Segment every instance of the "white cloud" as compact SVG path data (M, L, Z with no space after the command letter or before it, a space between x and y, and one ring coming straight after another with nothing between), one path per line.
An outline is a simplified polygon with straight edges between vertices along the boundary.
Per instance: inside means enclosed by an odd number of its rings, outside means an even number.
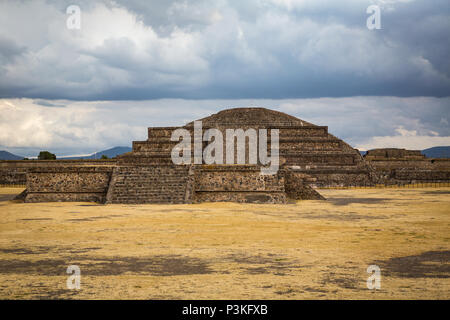
M355 146L358 150L367 150L379 148L403 148L413 150L421 150L437 146L450 146L450 136L441 137L437 136L430 136L408 135L399 135L395 136L379 136L373 137L366 142Z
M430 130L430 135L418 135L416 130L407 130L402 126L398 126L395 130L398 134L394 136L378 136L372 137L365 142L355 147L361 150L368 150L378 148L402 148L414 150L421 150L437 146L450 146L450 136L440 136L437 132Z
M0 121L0 144L5 147L39 148L44 149L91 150L108 146L108 141L113 141L119 144L130 144L129 137L145 135L145 126L129 125L125 122L113 121L108 114L104 114L99 104L57 101L68 106L61 108L47 107L40 105L29 99L15 99L13 100L0 100L0 108L1 112ZM113 116L120 117L120 113Z
M404 128L401 126L395 129L395 131L403 137L413 137L417 136L417 130L408 130Z

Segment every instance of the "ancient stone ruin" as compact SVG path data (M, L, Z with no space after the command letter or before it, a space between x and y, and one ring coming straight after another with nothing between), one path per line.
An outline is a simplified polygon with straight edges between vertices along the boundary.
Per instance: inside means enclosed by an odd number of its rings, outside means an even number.
M0 161L0 179L27 181L25 202L59 201L94 201L102 203L126 203L130 204L147 203L193 203L211 201L227 201L257 203L285 203L291 200L324 198L314 190L318 187L343 186L370 186L379 183L402 181L425 181L431 177L449 182L450 162L446 159L425 159L421 154L414 151L388 149L369 151L363 159L358 151L343 141L328 133L328 127L315 125L283 113L263 108L237 108L224 110L201 120L202 133L211 128L217 129L225 135L226 129L244 129L267 130L269 137L272 130L278 129L279 135L279 169L275 174L261 175L261 163L249 163L247 144L245 164L217 164L195 163L177 165L172 162L171 153L178 142L170 138L177 127L149 127L147 141L133 141L133 151L120 156L113 160L77 160L35 161ZM182 127L194 136L194 121ZM269 138L268 146L269 151L273 142ZM202 141L204 147L208 141Z
M409 184L429 182L450 182L450 159L441 158L433 159L427 158L418 150L410 150L389 148L369 150L364 157L365 161L375 170L378 183L391 184Z

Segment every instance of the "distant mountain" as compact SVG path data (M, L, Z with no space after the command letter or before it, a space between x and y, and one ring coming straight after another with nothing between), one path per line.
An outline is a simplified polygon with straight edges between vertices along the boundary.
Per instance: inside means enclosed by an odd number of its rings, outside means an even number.
M112 158L125 153L133 151L131 147L127 147L119 146L118 147L114 147L110 149L104 150L96 153L86 158L89 159L97 159L101 158L102 155L106 155L108 158Z
M423 154L427 157L430 158L450 158L450 146L442 146L438 147L434 147L427 149L423 150L422 153Z
M128 147L119 146L117 147L113 147L113 148L97 152L93 154L88 156L72 157L57 157L57 159L75 160L76 159L99 159L104 155L110 158L116 157L118 155L132 151L132 148Z
M24 157L15 155L7 151L0 151L0 160L20 160L24 159Z

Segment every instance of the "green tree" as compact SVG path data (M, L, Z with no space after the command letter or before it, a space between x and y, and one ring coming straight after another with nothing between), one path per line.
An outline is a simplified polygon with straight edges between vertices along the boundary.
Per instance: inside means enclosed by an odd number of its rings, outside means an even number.
M47 151L41 151L38 156L38 160L56 160L56 155Z
M103 154L101 157L101 159L109 159L108 156Z

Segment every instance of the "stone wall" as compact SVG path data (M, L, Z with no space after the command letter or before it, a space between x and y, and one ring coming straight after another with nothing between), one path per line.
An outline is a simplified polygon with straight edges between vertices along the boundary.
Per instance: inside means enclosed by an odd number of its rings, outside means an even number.
M0 184L26 184L26 175L29 170L33 168L45 168L81 166L105 166L110 167L115 165L115 159L109 159L107 160L0 160Z
M379 183L392 184L406 184L426 182L450 182L450 159L433 159L427 158L419 152L421 151L389 148L390 149L377 149L368 151L364 158L367 163L371 165L379 177Z
M112 167L92 166L74 166L72 167L66 167L30 168L27 173L27 181L26 186L27 194L24 202L68 201L85 201L104 202L109 185L112 171Z
M380 179L380 183L393 184L399 183L403 184L423 182L450 182L450 159L434 159L412 160L403 160L399 159L389 160L377 160L373 159L368 161L379 175Z
M277 204L283 204L287 202L287 199L285 194L281 192L279 193L257 192L248 192L242 191L238 192L234 192L213 192L205 193L201 192L196 194L196 202L233 202L242 203Z
M347 168L344 166L337 166L326 168L318 168L313 166L293 167L289 167L292 171L305 177L308 177L309 185L317 188L324 187L333 187L356 186L368 186L375 185L377 179L374 172L363 167L366 165L362 164L360 169L351 167Z
M201 166L196 166L195 173L195 194L194 198L196 202L208 202L227 201L257 203L286 203L287 200L284 188L284 176L282 171L275 175L261 175L260 167L253 165L205 165Z
M27 168L21 167L14 165L12 166L6 166L0 167L0 185L6 184L7 185L25 185L26 183L26 173L28 170Z
M374 149L367 152L365 156L366 160L379 159L388 159L386 158L395 159L424 159L425 155L422 154L420 150L410 150L394 148L381 148L379 149Z
M301 154L295 153L287 153L280 155L286 160L285 164L288 166L294 166L313 165L317 166L319 165L323 166L350 165L356 165L357 163L355 157L355 155L351 153L347 154L339 153L319 153L321 154L302 152Z

